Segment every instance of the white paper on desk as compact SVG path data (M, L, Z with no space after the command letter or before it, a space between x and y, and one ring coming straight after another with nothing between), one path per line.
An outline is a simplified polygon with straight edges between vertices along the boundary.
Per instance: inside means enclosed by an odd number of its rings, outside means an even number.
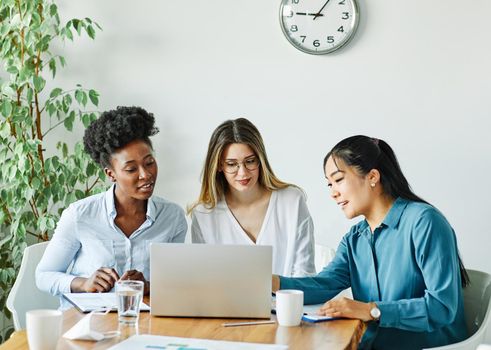
M314 304L310 305L304 305L303 308L303 312L304 316L302 318L304 321L313 322L327 321L335 319L335 318L327 316L322 316L317 314L318 310L325 304ZM276 314L276 305L275 307L276 302L275 297L273 297L272 302L272 312Z
M63 296L66 299L78 309L82 312L98 311L105 310L117 310L117 300L116 293L64 293ZM150 307L142 301L140 305L140 311L149 311Z
M91 320L93 313L89 313L89 314L85 316L71 328L67 332L63 334L63 337L72 340L86 340L99 341L104 339L104 334L100 333L101 332L92 331L90 326Z
M304 312L304 316L302 318L303 320L313 322L326 321L334 319L333 317L320 315L317 314L319 310L323 305L324 304L316 304L312 305L304 305L303 312Z
M183 338L162 336L146 335L135 335L122 342L117 344L108 350L131 350L148 349L152 348L157 349L177 349L198 348L201 350L287 350L289 346L285 345L267 344L251 343L213 340L190 338Z

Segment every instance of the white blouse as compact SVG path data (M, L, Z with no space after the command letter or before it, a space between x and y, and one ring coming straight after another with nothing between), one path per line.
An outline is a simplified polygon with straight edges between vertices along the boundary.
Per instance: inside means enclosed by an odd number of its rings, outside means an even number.
M314 257L314 232L313 222L307 207L305 196L300 189L291 186L284 189L272 191L269 203L265 217L255 244L243 229L235 218L224 200L219 201L216 207L210 210L201 205L197 206L192 213L192 220L191 231L193 243L259 245L269 245L273 247L273 263L272 270L274 274L292 277L306 276L315 274Z

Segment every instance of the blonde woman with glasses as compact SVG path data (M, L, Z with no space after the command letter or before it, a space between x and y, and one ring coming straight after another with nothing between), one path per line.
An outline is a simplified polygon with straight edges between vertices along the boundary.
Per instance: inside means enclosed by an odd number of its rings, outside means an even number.
M286 183L278 179L273 172L267 158L263 140L257 128L248 120L243 117L233 120L227 120L216 128L211 137L203 170L201 190L198 201L190 207L192 222L191 230L193 243L259 245L271 245L273 249L273 273L295 277L315 274L313 223L307 207L304 193L297 186Z

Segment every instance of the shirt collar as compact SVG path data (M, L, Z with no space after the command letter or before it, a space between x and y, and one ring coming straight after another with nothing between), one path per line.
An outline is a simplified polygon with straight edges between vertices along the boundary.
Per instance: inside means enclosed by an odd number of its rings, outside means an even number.
M408 203L408 201L399 197L394 201L394 202L391 208L385 217L382 223L389 227L394 228L396 228L399 222L404 210L406 207Z
M155 222L157 212L157 208L152 196L148 199L147 204L147 210L146 214L147 218L151 220L153 222Z
M117 212L115 206L115 199L114 201L115 193L114 195L116 184L113 184L108 190L105 195L105 199L107 214L109 218L113 219L117 216ZM155 222L157 211L156 205L152 197L149 197L147 204L147 208L146 217L152 221Z
M116 184L114 184L106 191L105 198L106 208L108 217L112 219L116 217L117 212L116 211L114 197L114 193Z
M396 228L405 209L409 201L399 197L394 201L394 202L385 217L381 224L392 228ZM364 220L357 224L356 231L359 234L366 232L370 234L369 224L365 218Z

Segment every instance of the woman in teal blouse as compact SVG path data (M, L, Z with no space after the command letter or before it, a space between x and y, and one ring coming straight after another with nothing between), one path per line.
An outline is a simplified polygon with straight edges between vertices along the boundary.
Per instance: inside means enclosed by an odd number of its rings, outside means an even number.
M324 158L324 171L332 197L341 208L348 219L363 215L365 219L352 227L342 240L332 262L316 276L300 278L273 277L273 290L284 289L299 289L304 291L306 304L325 303L319 311L320 314L336 317L357 318L370 323L359 347L365 349L418 349L444 345L464 340L467 335L463 308L462 289L469 281L459 256L455 234L445 217L435 208L414 194L402 172L393 151L385 141L364 136L353 136L338 143ZM354 300L343 298L331 300L337 293L351 286Z

